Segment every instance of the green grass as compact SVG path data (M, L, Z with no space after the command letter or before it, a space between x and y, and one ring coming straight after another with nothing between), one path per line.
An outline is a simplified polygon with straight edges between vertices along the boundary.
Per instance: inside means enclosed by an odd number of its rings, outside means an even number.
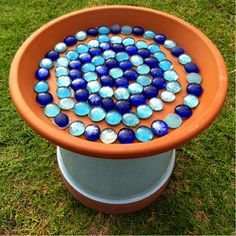
M82 0L78 1L40 0L0 0L0 128L0 234L168 234L233 234L234 228L234 147L234 0L167 0L159 1L137 0ZM14 55L25 39L33 32L47 22L61 15L86 7L110 4L122 4L143 6L167 12L177 16L189 22L201 30L215 43L221 52L227 65L230 79L230 85L225 105L221 113L211 127L187 144L177 150L177 164L171 181L164 194L148 207L138 213L122 216L110 216L95 212L83 206L72 198L62 183L56 161L55 147L30 129L19 116L11 102L8 90L8 77L10 65Z

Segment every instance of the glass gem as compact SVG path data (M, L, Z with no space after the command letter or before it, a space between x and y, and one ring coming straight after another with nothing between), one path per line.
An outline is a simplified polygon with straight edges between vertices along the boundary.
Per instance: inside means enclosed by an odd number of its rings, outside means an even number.
M47 92L49 88L49 86L47 82L45 81L40 81L36 83L35 83L34 87L34 91L38 93Z
M160 47L156 44L151 44L149 45L148 46L148 50L151 51L149 52L153 54L159 51L160 51Z
M193 73L195 72L191 73L188 73L186 78L189 84L190 83L196 83L200 84L202 80L201 76L197 73Z
M92 94L88 97L88 101L89 105L93 106L97 106L101 105L102 100L100 96L97 94Z
M89 114L90 119L95 122L96 122L100 121L104 119L106 115L106 113L103 108L99 107L94 107L96 108L92 108Z
M191 57L189 55L185 54L181 54L178 58L178 62L183 65L184 65L189 62L191 62Z
M61 42L57 44L56 44L54 48L55 51L59 53L62 53L66 51L67 49L67 45L65 43Z
M128 26L125 26L121 27L121 33L127 35L131 34L132 32L132 27Z
M132 64L130 61L126 60L126 61L121 62L120 61L119 66L123 71L131 69L133 65Z
M58 105L59 105L60 108L64 110L68 110L72 109L75 105L75 103L73 99L71 98L64 98L60 100Z
M94 72L88 72L84 74L83 77L87 82L96 80L98 77L98 75Z
M148 49L139 49L137 53L138 54L144 58L146 58L150 57L150 53Z
M73 80L80 78L82 78L82 74L80 70L70 70L69 73L69 77Z
M124 73L124 77L128 79L129 80L136 80L138 76L138 74L136 70L130 69L131 70L126 70Z
M165 40L164 45L165 48L170 49L174 48L176 45L176 43L174 41L170 40L166 39L168 40Z
M35 77L39 80L47 80L48 79L50 75L50 71L48 69L44 68L39 68L35 73Z
M126 99L130 98L129 97L129 93L128 89L124 88L125 87L119 87L121 88L117 88L114 93L115 98L119 100Z
M84 79L80 78L73 80L71 84L71 88L76 91L76 90L81 89L87 88L86 87L87 83Z
M75 105L73 110L76 115L80 116L84 116L89 114L91 108L90 107L88 103L86 102L80 102L76 104Z
M142 40L140 40L135 43L135 44L138 49L147 48L148 46L146 42Z
M87 63L91 62L91 58L92 59L90 54L88 53L83 53L79 55L79 58L82 63Z
M69 133L72 135L77 137L82 135L83 134L85 130L85 126L83 122L81 121L75 121L71 123L69 127Z
M198 98L194 95L190 94L184 97L184 104L190 107L190 108L194 108L198 106L199 102Z
M70 60L74 60L78 58L79 55L77 51L71 50L72 51L68 51L66 54L66 57Z
M100 90L101 86L99 82L97 81L91 81L87 83L87 90L91 93L96 93Z
M151 128L152 131L157 137L161 137L167 134L169 129L167 124L164 121L160 120L156 120L152 123Z
M71 80L69 76L60 76L59 78L58 76L57 82L57 86L60 87L66 87L70 86L71 82Z
M151 98L149 102L149 106L155 111L159 111L163 110L164 106L164 105L161 99L154 97L155 98Z
M178 75L176 71L174 70L167 70L166 72L165 70L163 77L164 75L164 78L168 81L176 81L178 79Z
M149 76L145 75L139 75L137 79L137 83L138 83L143 86L146 86L151 84L152 80Z
M123 71L119 68L112 68L109 73L109 75L116 79L122 76L123 76Z
M47 117L52 118L56 116L60 113L60 107L59 109L58 105L52 103L47 105L44 107L44 113Z
M130 93L131 94L137 94L142 93L143 89L143 85L142 87L139 83L131 83L133 84L129 84L128 89L128 90Z
M105 51L111 49L111 44L107 42L103 42L105 43L100 43L100 48L103 50L101 51Z
M121 62L124 61L128 60L129 59L129 55L125 52L120 52L116 54L116 57L117 61Z
M76 50L79 54L86 53L89 51L89 47L85 44L79 44L76 48Z
M36 97L36 99L37 103L41 106L45 106L50 103L52 103L53 99L53 97L50 93L46 92L42 92L44 93L38 93Z
M90 40L87 44L89 48L95 48L99 47L99 43L98 40L92 39L94 40Z
M64 113L59 113L54 119L54 123L61 128L63 128L67 127L69 123L69 119L67 115Z
M145 87L144 86L143 95L148 99L150 99L157 96L158 92L158 91L154 86L150 85Z
M156 33L155 32L150 30L146 30L144 33L144 37L148 39L153 39L155 37Z
M117 125L121 122L122 118L121 114L119 112L112 110L110 111L106 114L106 115L105 119L108 124L113 125Z
M182 47L178 46L175 46L175 47L171 49L171 54L175 56L175 57L179 57L181 55L185 53L185 51Z
M172 82L168 82L166 86L167 91L174 93L177 93L181 91L181 84L175 81L170 81Z
M197 96L197 97L202 95L203 90L201 86L202 85L200 85L196 83L192 83L188 84L186 89L188 94L192 94L196 96Z
M145 99L144 95L140 94L134 94L136 95L131 95L129 100L132 105L134 106L138 106L144 104L146 104L146 97Z
M110 41L110 38L106 35L101 35L98 37L98 41L101 45L101 43L106 43Z
M78 41L82 41L86 39L87 37L87 36L86 32L82 31L80 31L76 33L75 36Z
M78 101L86 101L88 99L89 95L89 94L88 90L84 89L80 89L76 91L75 94L75 99Z
M102 86L107 86L112 87L114 85L114 81L112 77L108 75L104 76L103 76L100 78L100 82Z
M108 128L106 129L105 129L101 132L100 136L100 140L103 142L101 143L110 144L116 141L117 137L117 135L114 129Z
M116 24L115 24L111 26L110 29L111 33L116 34L120 33L121 32L121 28L120 25Z
M141 105L137 107L137 111L136 112L139 118L144 119L146 119L150 117L151 115L152 117L153 112L152 108L149 106L145 105Z
M85 129L85 130L84 134L87 139L91 141L94 141L98 139L100 135L100 130L99 126L95 125L88 125Z
M197 65L191 62L189 62L185 64L184 67L185 71L188 73L193 73L191 72L195 73L198 73L199 71L199 69Z
M115 59L109 59L107 60L106 61L106 66L110 69L114 68L119 67L119 64L117 60Z
M106 26L102 26L98 28L99 35L100 34L109 34L110 33L110 29Z
M132 45L134 45L135 41L134 38L128 37L124 39L123 40L124 47L125 45L126 47Z
M121 44L113 44L112 46L112 50L115 52L121 52L125 51L125 49L123 45Z
M49 69L53 67L53 61L52 60L48 58L45 58L41 60L39 64L40 67L43 68Z
M154 77L162 77L164 75L164 71L161 69L157 67L156 68L152 68L150 72L150 74Z
M89 52L92 57L94 57L102 54L102 50L99 48L91 48Z
M109 111L113 109L114 105L114 102L112 98L104 98L103 100L102 98L101 105L105 111Z
M63 67L58 67L55 69L55 73L56 77L65 76L67 76L69 74L69 70L67 68Z
M53 61L54 61L59 58L59 53L53 50L52 50L48 52L47 52L45 56L46 57L52 60Z
M139 126L135 132L136 139L142 142L147 142L152 140L153 138L153 134L151 130L152 129L147 128L149 127L144 126L140 126L140 128Z
M115 58L116 55L114 51L110 50L107 50L103 52L103 56L105 60L106 58L106 60L111 58Z
M73 60L69 62L68 68L71 70L76 69L74 70L79 70L81 67L82 63L78 60Z
M155 77L152 81L152 85L158 89L162 89L166 87L166 80L164 78L160 77Z
M182 120L180 116L176 114L168 114L165 118L164 120L167 124L169 128L177 128L181 126L182 122Z
M91 72L95 71L96 68L95 68L94 64L90 63L87 63L82 66L82 70L85 74L87 72Z
M139 124L140 120L138 116L134 113L130 112L131 113L127 113L123 115L122 120L123 124L129 127L133 127Z
M144 62L145 60L145 64L146 64L151 68L157 67L158 65L158 60L156 58L150 57L149 58L145 58Z
M113 36L112 38L111 36L110 42L113 44L118 44L122 43L122 38L119 36Z
M139 66L143 64L144 61L142 57L138 55L135 55L130 58L131 63L135 66Z
M133 31L133 34L140 36L144 34L144 29L142 27L136 26L135 28L134 26L132 33Z
M137 72L142 75L147 74L150 72L150 67L147 65L144 64L137 67Z
M98 34L98 30L95 28L89 28L87 31L87 35L92 36L97 36Z
M136 54L138 50L136 47L137 46L131 45L129 47L128 45L125 49L127 53L131 56Z
M99 91L99 95L103 98L112 97L114 93L113 89L112 88L108 86L106 86L102 87Z
M71 46L77 43L77 39L73 36L68 36L64 38L64 42L67 46Z
M159 61L159 62L166 59L166 57L165 53L164 53L160 51L157 52L152 55Z
M118 132L118 136L117 137L118 141L122 144L126 144L133 143L135 140L135 134L133 130L128 128L124 128L122 129Z
M186 105L179 105L175 107L175 113L180 116L180 117L185 119L189 118L192 114L192 112L191 108Z
M93 57L91 62L96 66L99 66L104 64L105 63L105 59L101 56L96 56L94 57Z
M166 36L162 34L158 34L154 37L154 41L160 44L163 44L165 42L166 38Z
M117 101L115 104L115 108L119 113L124 114L129 112L131 108L131 107L130 103L126 100L119 100L121 101Z
M67 87L59 87L56 92L58 97L62 99L63 98L67 98L71 96L71 90Z
M160 96L163 101L168 102L173 102L175 99L176 98L174 93L168 91L165 91L161 92Z
M159 62L159 66L162 70L166 71L169 70L173 68L173 66L172 62L171 62L168 60L163 60Z
M59 57L56 62L56 66L59 67L68 67L69 63L69 60L65 57Z
M108 67L104 65L103 65L96 67L96 71L99 77L100 76L108 75L109 71Z

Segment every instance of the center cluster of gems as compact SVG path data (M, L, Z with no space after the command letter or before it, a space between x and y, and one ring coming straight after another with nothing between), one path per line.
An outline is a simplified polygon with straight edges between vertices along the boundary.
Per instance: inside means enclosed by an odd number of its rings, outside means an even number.
M145 142L168 134L169 130L177 128L182 124L183 120L192 116L192 110L200 104L198 97L202 95L201 78L198 67L186 53L183 47L179 46L172 40L162 34L158 34L151 30L145 30L141 27L120 26L116 24L109 27L105 26L90 28L86 31L80 31L73 35L65 37L63 41L56 44L53 50L49 51L39 63L39 67L34 74L37 80L34 86L34 90L37 94L36 101L43 109L46 116L52 120L54 124L60 128L64 129L72 135L77 137L83 135L87 140L94 141L99 140L104 143L108 144L116 142L124 144L131 143L136 141ZM148 119L154 112L158 112L164 109L164 104L173 102L177 95L182 89L186 89L187 95L183 97L183 102L174 108L172 113L168 114L163 120L153 120L151 127L139 126L140 119ZM160 44L171 52L182 66L186 73L187 86L184 88L178 81L179 74L174 70L172 62L166 58L165 53L161 51ZM48 80L53 80L56 76L57 88L56 95L60 101L56 104L50 90ZM71 122L67 112L70 109L79 119ZM79 118L87 115L92 122L86 126ZM100 130L99 121L104 121L111 127ZM125 126L117 132L112 128L121 123ZM153 40L148 44L144 39Z

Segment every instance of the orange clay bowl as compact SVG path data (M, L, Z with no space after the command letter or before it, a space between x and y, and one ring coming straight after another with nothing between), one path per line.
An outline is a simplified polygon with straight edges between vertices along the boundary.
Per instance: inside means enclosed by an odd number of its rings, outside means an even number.
M144 157L164 152L175 148L187 142L197 135L210 125L219 112L224 102L227 90L228 83L226 67L220 53L211 41L197 29L184 21L171 15L161 12L139 7L121 6L107 6L105 7L98 7L77 11L58 18L46 24L30 36L23 44L17 53L12 63L10 74L10 92L17 109L27 123L38 133L53 143L68 150L86 155L104 158L113 158L118 159ZM57 127L44 115L43 110L36 102L35 98L36 94L33 89L35 81L34 74L38 66L39 61L44 57L45 53L53 48L55 44L61 41L64 37L74 34L80 30L85 30L91 27L97 27L103 25L111 25L113 24L136 26L136 25L164 34L169 38L174 40L178 45L183 46L187 54L192 57L192 61L199 66L202 79L202 86L204 91L200 99L199 106L193 110L193 115L188 119L178 128L170 131L167 135L145 143L121 144L117 143L111 144L104 144L99 141L95 142L88 141L83 137L73 137L68 132ZM153 120L158 119L162 119L169 113L173 113L175 106L182 103L184 95L187 93L183 90L176 96L176 100L170 104L165 103L165 108L160 112L154 112L152 116L146 120L141 120L140 126L145 125L150 126ZM179 80L183 88L186 88L186 74L181 66L170 52L161 46L161 50L166 53L168 59L173 62L175 69L179 75ZM55 79L49 79L50 91L54 96L56 86ZM87 125L91 122L88 117L79 118ZM102 129L110 126L104 122L97 123ZM76 115L73 115L71 111L69 114L71 120L76 119ZM123 126L121 124L113 128L117 131Z

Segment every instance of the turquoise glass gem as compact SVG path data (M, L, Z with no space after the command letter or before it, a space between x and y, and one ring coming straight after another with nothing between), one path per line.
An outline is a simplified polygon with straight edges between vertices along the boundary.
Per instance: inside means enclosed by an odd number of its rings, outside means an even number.
M140 75L144 75L149 73L150 71L150 67L148 65L144 64L141 65L137 67L137 71Z
M134 113L130 113L132 112L128 113L127 113L123 115L122 120L123 124L129 127L134 127L139 124L140 120L138 116Z
M82 67L82 71L85 73L90 72L94 72L96 68L94 64L90 63L85 63Z
M136 139L142 142L147 142L152 140L153 138L153 134L151 130L152 129L147 128L149 127L144 126L140 126L140 128L139 126L135 132Z
M176 43L174 41L170 40L166 39L168 40L165 40L164 45L165 48L170 49L174 48L176 45Z
M186 54L183 54L178 57L178 62L183 65L185 65L187 63L191 62L191 57L190 56Z
M199 102L199 100L195 95L189 94L188 95L184 97L184 104L190 107L190 108L194 108L198 106Z
M129 92L126 88L120 87L116 89L114 93L115 98L119 100L126 99L130 98L129 97Z
M160 51L157 52L153 54L155 55L153 55L159 62L166 59L166 57L165 53L164 53Z
M162 70L166 71L169 70L173 68L173 66L172 62L171 62L168 60L163 60L159 62L159 66Z
M132 27L128 26L125 26L121 27L121 33L126 35L130 35L132 32Z
M75 114L79 116L83 116L88 115L90 111L90 107L88 103L86 102L80 102L76 104L75 105L73 110Z
M42 80L43 81L40 81L36 83L35 83L34 87L34 91L38 93L47 92L49 88L49 86L47 82Z
M138 49L141 49L149 47L148 46L146 42L142 40L140 40L135 43L135 44Z
M100 43L109 42L110 40L110 38L106 35L100 35L98 38L98 42Z
M167 91L174 93L177 93L181 91L181 84L175 81L170 81L172 82L168 82L166 86Z
M92 62L95 66L99 66L104 64L105 60L102 56L96 56L92 58Z
M52 60L48 58L45 58L41 60L39 64L40 67L43 68L49 69L53 67L53 61Z
M155 111L159 111L163 110L164 106L164 105L161 99L154 97L155 98L151 98L149 101L149 106Z
M100 34L109 34L110 33L110 29L106 26L102 26L98 28L99 35Z
M116 59L120 62L125 61L129 59L129 55L125 52L120 52L116 54Z
M60 100L59 103L59 107L64 110L68 110L72 109L75 105L75 101L71 98L64 98Z
M70 60L74 60L78 58L79 55L77 51L71 50L72 51L68 51L66 54L66 57Z
M167 70L166 72L165 70L163 77L164 75L164 78L168 81L176 81L178 79L178 75L176 71L174 70Z
M167 124L169 128L177 128L181 126L182 122L182 120L180 116L176 114L172 113L174 114L168 114L165 118L164 120Z
M97 80L98 76L95 72L88 72L84 74L83 77L87 82Z
M71 123L69 127L69 132L71 135L76 136L76 137L81 135L83 134L85 130L85 126L83 122L81 121L75 121Z
M123 70L122 70L119 68L113 68L109 71L109 75L114 78L116 79L123 76Z
M159 51L160 51L160 47L156 44L151 44L148 46L148 50L151 51L149 52L153 54Z
M85 44L79 44L76 48L76 50L79 54L86 53L89 51L89 47Z
M137 82L138 83L143 86L146 86L151 84L152 80L149 76L145 75L140 75L139 77L138 75Z
M154 31L148 30L144 32L144 37L148 39L153 39L155 37L156 33Z
M163 91L160 95L161 99L166 102L173 102L175 99L176 98L174 93L167 91Z
M68 67L69 61L66 57L59 57L56 61L56 66L59 67Z
M103 56L105 60L106 58L106 60L111 58L115 58L116 55L114 51L110 50L107 50L103 52Z
M61 99L63 98L67 98L71 97L71 92L70 88L66 87L59 87L56 92L58 97Z
M86 39L87 37L87 36L86 32L82 31L80 31L76 33L75 36L78 41L82 41Z
M188 73L186 78L189 84L190 83L196 83L200 84L202 80L201 76L197 73Z
M87 44L89 48L94 48L95 46L95 48L99 47L99 43L98 40L92 39L94 40L90 40Z
M112 110L113 111L109 111L106 115L105 119L108 124L113 125L117 125L121 122L122 118L121 114L119 112Z
M128 37L124 39L123 38L123 42L124 46L127 46L134 45L135 41L133 38L129 37Z
M152 117L153 112L152 108L150 106L144 105L140 105L137 107L137 111L136 112L139 118L144 119L146 119L150 117L151 115Z
M87 90L91 93L96 93L100 90L101 86L99 82L97 81L91 81L87 83Z
M138 83L131 83L133 84L129 84L128 89L129 93L132 94L138 94L142 93L143 89L143 86Z
M110 42L113 44L121 44L122 42L122 38L119 36L113 36L112 38L111 36Z
M138 55L135 55L130 58L131 63L135 66L139 66L139 65L143 64L144 61L142 57Z
M106 115L106 113L103 108L99 107L94 107L96 108L92 108L89 114L90 119L95 122L96 122L100 121L104 119Z
M56 44L54 48L55 51L59 53L62 53L66 51L67 49L67 45L65 43L61 42L57 44Z
M108 86L106 86L102 87L99 91L99 95L103 98L112 97L114 93L113 89L112 88Z
M44 113L47 117L52 118L56 116L60 113L60 109L58 105L52 103L47 105L44 107Z
M59 78L58 76L57 82L57 86L60 87L66 87L70 86L71 82L71 80L69 76L60 76Z
M55 69L55 73L56 77L65 76L67 76L69 74L69 70L67 68L63 67L58 67Z
M101 143L110 144L116 141L117 137L117 134L114 129L108 128L106 129L105 129L101 132L100 136L100 140L103 142Z

